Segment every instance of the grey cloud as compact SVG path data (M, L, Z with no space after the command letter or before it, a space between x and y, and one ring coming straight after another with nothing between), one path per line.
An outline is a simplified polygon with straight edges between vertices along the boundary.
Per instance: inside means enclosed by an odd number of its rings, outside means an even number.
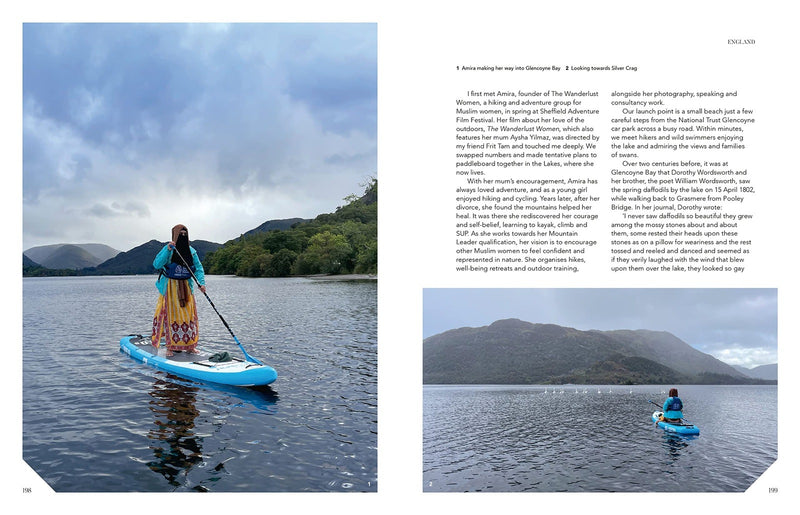
M232 200L242 204L264 206L266 217L312 216L334 208L345 195L356 192L362 176L377 172L377 33L376 24L24 24L23 29L23 188L25 235L42 234L32 225L58 216L59 211L86 215L70 221L76 233L86 220L149 217L151 211L127 199L175 197ZM102 229L96 224L79 230L83 233ZM250 227L234 227L225 229L236 234ZM266 214L276 204L283 212ZM170 207L152 205L152 213ZM229 219L218 224L237 224ZM130 231L142 231L140 224Z
M95 204L89 208L84 211L85 214L93 217L102 218L108 218L112 217L119 216L119 212L111 207L101 204Z
M98 218L104 218L127 217L132 216L142 218L146 218L150 217L150 211L148 206L143 203L129 202L122 204L113 201L109 206L101 203L97 203L83 211L87 216Z

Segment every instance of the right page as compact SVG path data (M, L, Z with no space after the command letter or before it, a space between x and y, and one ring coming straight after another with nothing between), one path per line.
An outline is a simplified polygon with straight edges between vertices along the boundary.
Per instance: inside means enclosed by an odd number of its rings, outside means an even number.
M777 4L685 3L657 6L628 2L527 6L500 3L495 10L455 12L437 52L416 63L425 85L406 83L420 109L392 114L414 126L414 144L406 138L406 155L387 150L401 174L383 168L385 191L409 214L400 227L391 212L384 221L412 253L392 244L391 270L414 270L415 278L383 282L422 304L420 321L422 373L422 489L424 493L730 492L777 500L791 493L786 479L795 447L778 425L788 423L790 407L777 408L797 387L790 373L797 360L790 334L797 294L792 241L797 166L791 152L797 114L796 81L788 71L797 48L785 23L794 15ZM394 322L382 311L383 329L393 332ZM395 376L383 366L381 381ZM393 351L383 337L384 357Z

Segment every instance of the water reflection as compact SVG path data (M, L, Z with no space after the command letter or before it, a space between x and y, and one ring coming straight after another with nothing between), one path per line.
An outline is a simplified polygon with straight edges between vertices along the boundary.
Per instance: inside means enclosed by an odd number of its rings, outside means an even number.
M689 441L697 437L694 435L679 435L665 432L663 436L664 447L666 452L667 459L673 462L677 461L684 450L689 447Z
M192 387L161 379L157 379L149 393L152 398L149 404L155 418L154 427L147 433L154 443L152 447L155 459L147 464L150 469L162 475L171 486L178 487L185 483L179 479L186 476L192 467L202 461L202 439L194 433L195 421L200 412L195 405L198 388Z
M262 412L272 414L279 398L270 386L264 386L247 388L205 384L199 386L167 373L164 379L157 377L149 394L151 398L149 407L155 417L154 427L148 431L148 437L154 442L151 447L155 459L147 463L148 467L165 478L170 486L175 488L186 487L190 482L187 478L191 469L199 465L204 461L203 446L203 438L197 434L197 417L201 414L196 404L205 405L209 400L204 394L211 396L220 393L231 396L216 401L234 406L248 404ZM224 466L226 459L213 467L213 472L220 472ZM205 486L196 485L191 489L201 491L209 491ZM215 424L221 423L217 417Z
M207 386L217 391L230 394L231 398L246 402L259 410L269 413L274 413L279 397L278 393L274 391L270 385L264 385L247 387L220 385Z

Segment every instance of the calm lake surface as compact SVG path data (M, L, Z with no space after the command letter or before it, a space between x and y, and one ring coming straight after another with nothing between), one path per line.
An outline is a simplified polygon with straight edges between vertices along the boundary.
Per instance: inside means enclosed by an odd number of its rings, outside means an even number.
M744 491L777 459L777 386L677 386L684 402L686 419L701 428L699 437L670 436L649 420L656 408L647 400L664 401L668 387L652 386L594 386L424 386L423 490L430 492L614 491L621 492L649 492ZM602 420L591 413L604 413Z
M132 333L149 335L157 297L154 276L27 278L23 280L23 459L56 491L114 492L213 491L228 492L377 491L377 282L324 281L307 279L249 279L224 276L207 276L208 294L249 354L278 370L278 380L269 387L257 389L214 386L181 379L138 363L119 351L119 338ZM198 292L201 347L211 352L227 351L241 357L241 352L203 295Z

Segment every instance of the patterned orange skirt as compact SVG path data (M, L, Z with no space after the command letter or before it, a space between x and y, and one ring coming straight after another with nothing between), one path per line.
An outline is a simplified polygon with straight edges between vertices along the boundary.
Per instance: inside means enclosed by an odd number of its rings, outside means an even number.
M164 337L169 351L193 351L198 343L199 329L195 298L190 292L184 306L180 306L178 295L178 286L179 280L169 279L165 295L160 295L154 315L151 341L154 346L158 347L160 341Z

